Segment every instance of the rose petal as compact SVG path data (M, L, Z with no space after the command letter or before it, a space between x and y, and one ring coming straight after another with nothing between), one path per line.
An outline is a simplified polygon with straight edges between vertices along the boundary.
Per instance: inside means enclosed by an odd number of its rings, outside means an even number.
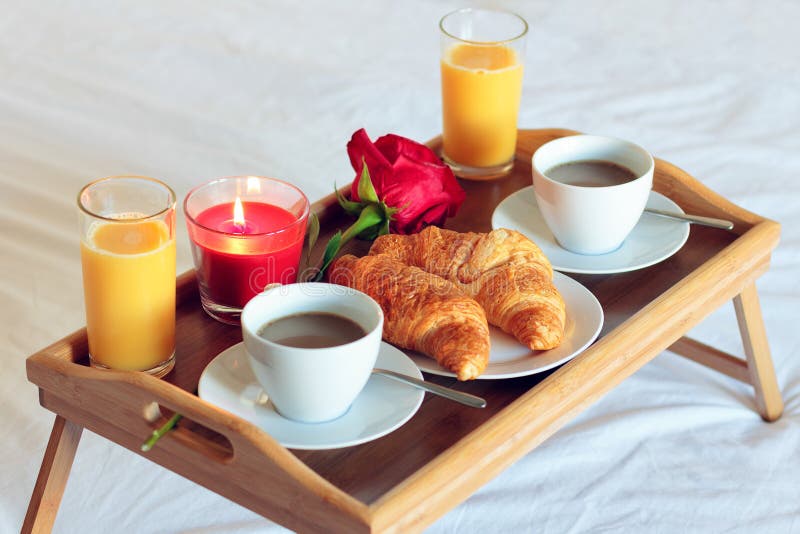
M379 197L382 197L383 183L386 176L391 173L391 164L376 147L369 138L365 130L362 128L354 133L347 145L347 151L353 168L356 172L356 177L353 182L351 190L351 196L354 201L359 201L358 190L358 184L362 171L364 161L366 161L372 183Z
M441 204L431 208L422 215L421 218L425 226L432 225L442 225L448 216L448 206ZM423 228L419 228L420 231Z
M419 226L418 220L434 206L441 205L445 214L454 213L463 201L463 192L452 177L452 173L448 167L415 162L402 154L395 163L391 180L387 180L385 189L383 193L383 200L389 205L401 209L395 216L394 228L400 233L406 233ZM444 185L450 177L458 188L455 192L452 188L445 189Z
M394 163L400 155L404 155L412 160L443 165L442 162L430 148L413 140L393 134L388 134L381 137L374 142L375 146L384 156L389 163Z
M415 233L421 230L425 227L432 224L440 226L444 223L447 215L447 207L444 203L439 203L431 206L428 210L419 214L415 218L404 220L400 219L392 222L392 232L400 234L408 234Z

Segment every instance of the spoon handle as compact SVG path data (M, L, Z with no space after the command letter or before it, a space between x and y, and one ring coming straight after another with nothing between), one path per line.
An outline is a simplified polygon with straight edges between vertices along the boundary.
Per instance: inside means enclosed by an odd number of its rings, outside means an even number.
M644 211L664 217L687 221L689 222L721 229L732 230L735 225L730 221L708 217L671 212L650 208L646 208Z
M381 375L413 386L460 403L476 408L484 408L487 402L482 398L466 393L458 391L436 384L423 381L416 378L392 371L381 369L374 369L373 373Z

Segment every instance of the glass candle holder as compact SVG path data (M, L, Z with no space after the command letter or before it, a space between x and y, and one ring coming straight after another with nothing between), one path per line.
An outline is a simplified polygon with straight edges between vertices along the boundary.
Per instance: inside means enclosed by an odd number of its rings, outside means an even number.
M286 182L268 177L240 176L218 179L199 186L189 192L184 202L184 209L193 255L202 306L211 317L228 324L239 324L241 310L250 299L271 283L290 284L297 280L310 204L301 190Z
M529 27L523 18L513 13L498 10L466 8L452 12L440 20L441 52L441 79L443 122L443 158L458 177L481 180L500 177L509 173L513 166L517 135L517 122L522 90L525 36Z
M141 371L160 377L168 373L174 365L175 337L176 259L175 234L175 194L166 184L152 178L132 176L102 178L85 186L78 195L81 241L81 254L90 362L93 367Z

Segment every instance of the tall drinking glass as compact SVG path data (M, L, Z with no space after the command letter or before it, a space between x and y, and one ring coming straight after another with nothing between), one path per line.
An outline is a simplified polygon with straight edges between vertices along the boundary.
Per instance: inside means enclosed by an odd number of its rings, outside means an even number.
M513 165L517 134L517 122L522 89L525 38L528 28L526 21L514 13L488 9L465 8L452 12L440 20L441 50L441 77L443 120L443 157L458 177L480 180L500 177L509 173Z
M78 195L81 241L80 245L90 361L94 367L145 372L159 377L168 373L174 365L175 336L176 258L175 233L175 194L166 184L152 178L133 176L120 176L100 179L85 186Z

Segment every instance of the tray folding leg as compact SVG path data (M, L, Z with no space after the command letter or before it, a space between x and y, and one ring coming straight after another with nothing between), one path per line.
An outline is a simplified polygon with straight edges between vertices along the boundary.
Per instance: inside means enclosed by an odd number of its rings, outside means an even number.
M735 297L733 301L746 356L750 380L755 390L757 408L763 419L767 421L775 421L780 417L783 411L783 403L776 377L763 321L755 283L750 283L740 294Z
M781 417L783 410L783 401L779 390L761 313L755 282L750 282L740 293L733 298L733 302L746 358L741 359L687 337L683 337L670 346L669 350L753 386L755 391L756 408L765 421L772 422Z
M22 534L33 533L45 533L51 531L69 475L83 428L59 415L56 415L53 427L25 518L21 530Z

